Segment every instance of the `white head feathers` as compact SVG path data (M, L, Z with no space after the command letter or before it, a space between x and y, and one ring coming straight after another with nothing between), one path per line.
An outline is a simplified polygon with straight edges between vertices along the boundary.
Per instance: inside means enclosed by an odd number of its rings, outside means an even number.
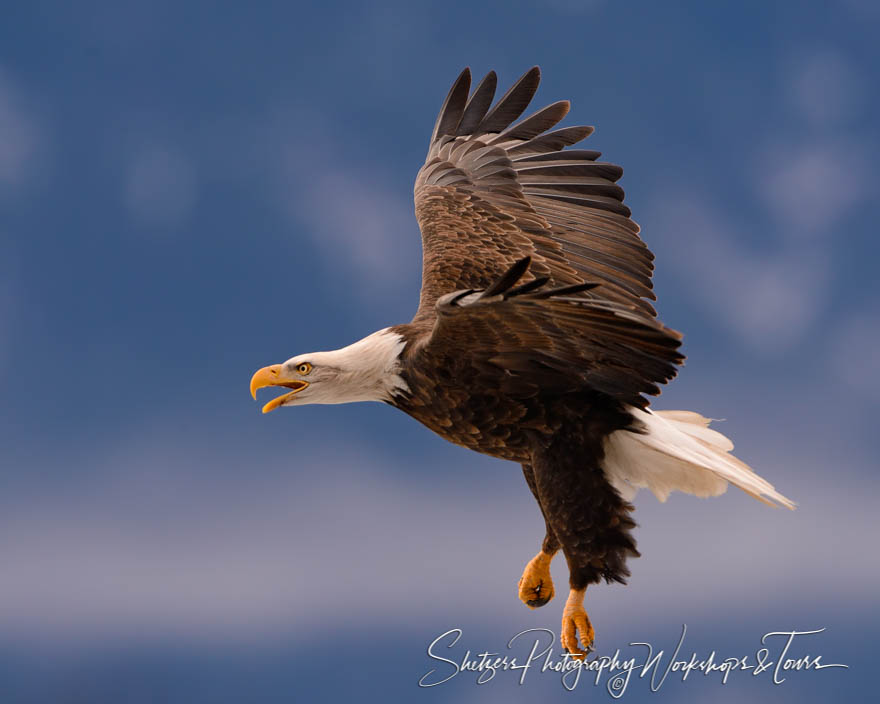
M342 349L297 355L284 363L281 367L292 372L305 363L311 367L309 373L301 377L309 383L309 387L298 393L285 405L324 404L334 404L364 401L390 401L395 394L409 389L405 381L399 374L399 356L406 343L402 336L384 328Z

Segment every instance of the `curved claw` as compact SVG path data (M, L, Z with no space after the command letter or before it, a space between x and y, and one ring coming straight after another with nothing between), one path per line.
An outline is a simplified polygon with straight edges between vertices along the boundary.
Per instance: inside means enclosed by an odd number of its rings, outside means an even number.
M555 592L550 572L550 565L553 555L541 551L527 564L519 581L519 599L529 607L533 609L545 605L554 597Z
M571 654L574 659L584 660L591 651L595 637L595 633L588 616L583 606L583 601L585 590L576 590L572 589L563 612L561 634L561 644Z

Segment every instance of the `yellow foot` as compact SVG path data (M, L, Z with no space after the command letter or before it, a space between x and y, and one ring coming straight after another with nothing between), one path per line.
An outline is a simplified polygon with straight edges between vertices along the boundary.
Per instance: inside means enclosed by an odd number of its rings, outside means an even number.
M550 564L554 555L541 551L528 563L519 582L519 597L529 608L536 608L544 605L552 599L555 593L550 573Z
M576 590L572 589L570 593L563 612L561 634L561 644L575 659L584 660L591 650L595 635L594 631L583 605L585 590Z

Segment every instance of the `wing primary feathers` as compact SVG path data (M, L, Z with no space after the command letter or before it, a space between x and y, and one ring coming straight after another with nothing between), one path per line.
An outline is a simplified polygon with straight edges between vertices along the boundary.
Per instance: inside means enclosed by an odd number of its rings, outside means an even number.
M465 69L452 85L437 119L429 154L416 180L415 201L425 251L422 292L415 322L426 325L438 316L438 302L459 289L471 291L457 300L456 308L513 297L578 298L577 294L599 284L602 288L577 300L594 302L605 301L647 317L657 316L648 299L655 298L651 290L652 255L640 238L619 184L623 170L617 165L598 161L601 152L570 147L591 134L592 126L555 127L570 109L563 99L531 113L525 113L540 83L540 70L536 67L526 71L503 96L495 100L498 81L495 72L489 71L469 94L472 75ZM548 287L580 286L584 281L595 283L577 290L546 291ZM512 263L530 255L531 263L511 268Z
M566 116L570 109L570 103L566 100L561 100L545 107L518 123L508 128L487 144L491 145L504 142L508 140L529 140L552 128Z
M455 135L465 109L471 81L470 68L466 67L459 75L448 94L439 113L431 139L431 145L441 136L446 134Z
M481 81L468 101L456 132L456 136L469 135L475 131L488 111L494 97L497 86L497 74L491 70Z
M555 152L581 141L590 135L595 129L591 126L572 126L558 129L538 136L520 145L508 149L508 154L511 158L521 155L526 156L551 152Z
M500 132L506 128L523 113L537 90L540 79L540 69L536 65L525 73L504 95L489 112L481 122L475 132L479 134Z
M601 156L601 152L595 150L575 149L566 150L547 153L542 153L516 157L513 161L518 164L522 162L545 161L583 160L590 161L594 161Z
M486 298L494 296L505 292L518 281L527 270L531 261L531 256L526 256L513 264L492 286L485 290L481 297Z

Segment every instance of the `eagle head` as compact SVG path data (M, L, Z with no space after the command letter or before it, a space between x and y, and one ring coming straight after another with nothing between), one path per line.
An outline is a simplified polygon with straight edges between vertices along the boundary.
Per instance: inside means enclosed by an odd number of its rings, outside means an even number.
M362 401L391 401L395 395L410 390L400 373L400 355L407 342L403 336L386 328L370 335L342 349L297 355L283 363L263 367L254 374L250 383L251 394L256 399L257 389L273 386L286 388L290 390L269 402L261 409L266 413L282 406L314 404L335 404Z

